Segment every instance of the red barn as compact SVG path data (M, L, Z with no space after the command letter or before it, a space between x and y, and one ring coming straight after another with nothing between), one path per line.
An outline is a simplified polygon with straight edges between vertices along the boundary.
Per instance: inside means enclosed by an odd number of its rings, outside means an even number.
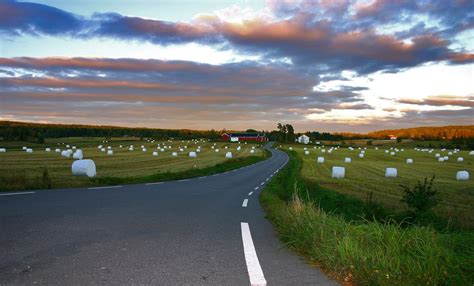
M221 138L226 141L233 141L231 142L238 141L251 141L264 142L268 141L268 138L266 138L265 134L257 133L225 133L221 135Z

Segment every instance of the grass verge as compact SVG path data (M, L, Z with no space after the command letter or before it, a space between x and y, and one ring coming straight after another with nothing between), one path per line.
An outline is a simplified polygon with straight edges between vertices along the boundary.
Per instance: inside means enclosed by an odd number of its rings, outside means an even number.
M290 161L268 185L261 194L260 199L270 220L276 228L282 240L291 248L304 255L311 263L316 264L341 282L351 282L358 285L471 285L474 280L474 235L471 230L442 232L430 227L401 225L386 217L386 221L364 219L364 205L355 199L326 190L307 188L300 177L301 159L293 152L289 152ZM379 215L385 215L385 209L381 208L375 212Z

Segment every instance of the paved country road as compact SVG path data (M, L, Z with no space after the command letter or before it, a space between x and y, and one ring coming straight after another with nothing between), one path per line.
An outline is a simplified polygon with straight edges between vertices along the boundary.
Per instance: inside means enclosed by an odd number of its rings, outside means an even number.
M0 195L0 285L236 285L337 285L333 281L288 250L280 243L272 226L265 218L257 197L267 181L287 162L288 158L284 152L271 149L273 156L266 161L226 173L193 179L160 183L97 188L40 191Z

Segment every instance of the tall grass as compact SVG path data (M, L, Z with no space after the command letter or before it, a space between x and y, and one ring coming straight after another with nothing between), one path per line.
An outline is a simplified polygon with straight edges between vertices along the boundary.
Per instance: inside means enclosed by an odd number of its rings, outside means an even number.
M290 247L305 255L311 262L320 266L340 281L348 281L360 285L471 285L474 280L474 236L472 232L439 232L430 227L410 226L402 226L393 221L380 222L360 219L352 221L345 211L333 212L326 212L319 202L314 201L307 190L301 189L302 185L295 174L298 170L298 158L291 153L291 158L289 163L265 189L260 198L269 218L275 225L283 241ZM346 206L354 212L351 213L355 215L354 207ZM338 208L345 208L342 204Z

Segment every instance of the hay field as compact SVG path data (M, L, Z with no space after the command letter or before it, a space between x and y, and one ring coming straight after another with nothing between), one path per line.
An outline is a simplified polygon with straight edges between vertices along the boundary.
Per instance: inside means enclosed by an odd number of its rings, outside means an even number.
M157 140L153 143L137 138L111 138L107 143L103 143L103 138L60 138L47 140L44 144L36 144L21 142L1 142L1 148L7 148L7 153L0 153L0 180L22 181L27 183L41 178L44 171L47 168L53 187L75 187L91 185L91 179L84 177L78 177L72 176L71 171L72 158L66 158L55 152L56 147L62 150L68 149L66 145L74 146L78 149L83 149L84 159L93 159L97 168L97 177L128 177L145 176L157 173L178 172L195 168L205 168L226 161L225 152L232 151L234 159L254 155L260 156L264 152L258 144L240 144L242 149L237 151L238 143L216 142L210 142L204 140L197 142L177 140L172 141L164 140ZM96 147L103 144L106 149L111 146L114 153L111 157L106 152L102 152ZM197 158L189 158L188 153L195 150L201 145L201 152L197 154ZM156 148L158 144L172 147L162 152ZM33 153L29 154L22 150L23 145L34 149ZM210 147L214 145L219 149L218 154ZM251 146L255 146L255 154L250 154ZM134 151L127 150L130 145L134 145ZM177 152L179 156L173 157L171 152ZM151 156L154 151L158 152L159 156ZM51 148L51 152L45 152L46 147ZM146 153L141 150L142 144L146 149ZM183 153L178 148L185 148Z
M360 198L365 201L367 194L373 192L373 199L394 210L404 209L401 199L400 184L412 186L419 180L436 175L434 186L439 192L442 200L436 211L444 216L455 218L474 226L474 156L464 150L450 156L447 162L438 162L434 153L440 153L442 157L452 150L442 151L436 148L432 153L416 151L411 147L404 147L398 144L397 149L405 148L405 152L400 151L395 156L385 153L389 146L376 148L367 146L365 158L358 158L360 151L357 147L352 151L347 148L341 148L331 153L327 152L328 146L325 153L311 145L299 145L284 145L283 149L287 149L291 146L303 158L303 166L301 174L304 178L317 183L328 189ZM331 179L332 166L345 167L345 179ZM469 181L456 181L456 172L463 170L469 171L470 177ZM398 168L398 178L385 178L385 171L387 167ZM325 157L325 162L319 165L316 161L318 156ZM351 157L352 163L343 162L345 157ZM414 164L405 163L407 158L413 158ZM304 155L304 146L310 151L309 155ZM456 157L464 157L464 162L458 162Z

